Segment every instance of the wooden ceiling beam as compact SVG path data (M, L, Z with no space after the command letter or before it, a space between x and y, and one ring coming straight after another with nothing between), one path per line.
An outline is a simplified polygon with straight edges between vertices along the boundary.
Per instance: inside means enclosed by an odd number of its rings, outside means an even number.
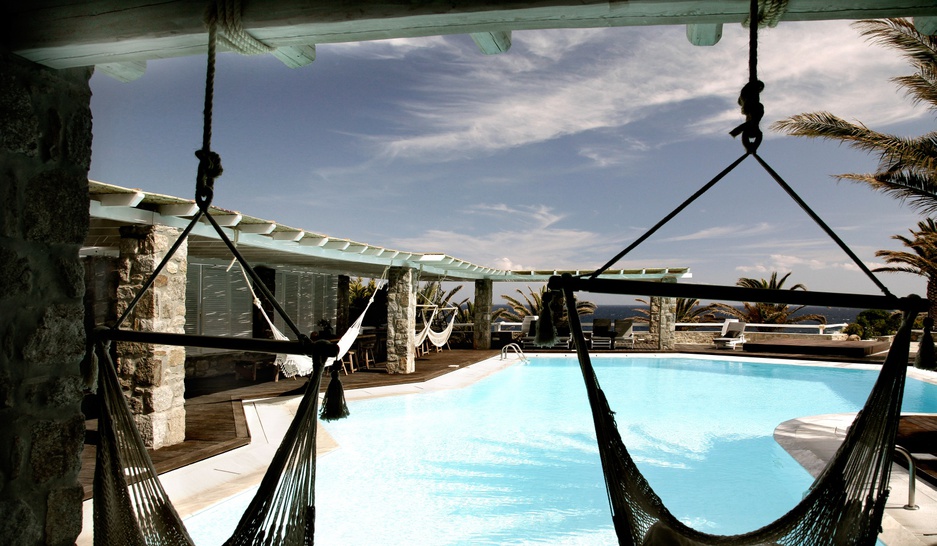
M710 25L738 23L747 15L748 2L736 0L633 0L614 2L590 0L526 0L495 2L488 0L462 0L455 2L400 0L361 0L351 3L341 0L270 0L245 2L241 25L251 34L271 46L308 48L315 44L454 34L505 33L516 30L662 25ZM20 56L53 68L122 63L205 53L206 35L202 20L208 0L10 0L0 7L4 32L0 34L4 47ZM799 21L893 17L937 17L937 3L932 0L791 0L781 21Z

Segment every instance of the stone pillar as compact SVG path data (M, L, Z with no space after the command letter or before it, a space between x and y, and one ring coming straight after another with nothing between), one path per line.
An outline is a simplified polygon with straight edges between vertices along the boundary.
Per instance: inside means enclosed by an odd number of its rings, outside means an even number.
M73 544L81 529L82 488L78 479L85 427L80 407L83 391L81 367L85 347L84 310L84 273L78 254L89 226L87 175L91 157L90 69L49 70L0 49L0 260L0 434L0 544Z
M388 373L411 373L415 371L416 290L416 283L414 279L414 270L409 268L393 267L388 271L388 289L387 360L386 366Z
M658 350L674 350L676 345L676 334L675 330L676 318L676 298L670 297L653 297L650 299L649 332L651 338L656 341ZM675 278L665 278L660 282L676 282Z
M132 343L118 343L117 347L119 376L137 425L147 446L156 449L185 441L184 381L185 375L185 347ZM144 294L123 326L133 330L184 334L187 246L184 242L163 269L152 285ZM121 227L118 299L118 315L122 314L141 287L165 256L181 231L177 229L164 226L133 225Z
M349 315L350 311L350 278L346 275L339 275L337 281L336 319L335 332L336 336L341 336L346 332L350 325Z
M491 313L493 289L493 282L489 279L475 280L475 291L473 325L474 344L474 348L480 350L486 350L491 348Z

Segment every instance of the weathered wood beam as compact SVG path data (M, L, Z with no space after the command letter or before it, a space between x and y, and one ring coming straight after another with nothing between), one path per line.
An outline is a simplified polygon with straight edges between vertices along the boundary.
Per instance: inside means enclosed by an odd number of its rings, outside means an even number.
M144 75L146 68L146 60L141 61L128 61L116 63L103 63L95 65L95 69L113 78L123 82L130 82L140 78Z
M739 23L745 18L749 3L736 0L633 0L614 2L591 0L533 0L494 2L487 0L461 0L457 2L402 0L360 0L351 4L342 0L270 0L244 3L242 26L259 40L276 47L410 37L554 28L589 28L619 26L714 24ZM62 68L203 54L207 38L202 19L207 0L9 0L0 7L4 30L0 37L4 46L18 55L53 68ZM781 21L798 21L892 17L937 17L937 3L932 0L801 0L790 3Z
M289 68L299 68L308 65L315 61L316 57L316 50L315 45L307 45L303 46L287 46L279 47L271 54Z
M723 28L723 24L689 24L686 28L686 35L691 44L699 46L713 46L721 39Z
M472 33L471 37L479 48L481 52L487 55L497 54L505 52L509 50L511 46L511 32L483 32L481 33Z

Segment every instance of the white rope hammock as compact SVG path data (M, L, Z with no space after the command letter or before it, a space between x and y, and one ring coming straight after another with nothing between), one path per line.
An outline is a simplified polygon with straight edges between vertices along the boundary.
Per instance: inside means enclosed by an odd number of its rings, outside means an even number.
M331 366L333 362L341 360L350 349L360 333L363 322L376 294L387 283L383 276L378 282L363 311L337 342L340 351L336 357L331 357L326 360L325 367ZM305 355L277 354L275 364L285 377L306 376L312 372L314 366L311 358ZM285 341L289 338L277 328L264 310L260 301L254 292L250 281L242 266L241 268L247 286L251 293L254 304L268 324L275 339Z
M338 356L326 359L325 367L331 366L336 361L340 361L351 348L360 333L364 319L378 291L380 291L386 283L386 279L382 277L376 284L376 288L370 297L362 312L355 321L342 336L337 343L339 349Z
M432 329L428 329L426 336L433 345L440 348L447 344L454 327L456 317L456 313L453 312L446 328L441 332L432 331Z
M424 327L420 332L416 334L415 339L415 346L419 347L423 345L429 335L432 323L435 318L438 308L434 308L429 318L424 321Z

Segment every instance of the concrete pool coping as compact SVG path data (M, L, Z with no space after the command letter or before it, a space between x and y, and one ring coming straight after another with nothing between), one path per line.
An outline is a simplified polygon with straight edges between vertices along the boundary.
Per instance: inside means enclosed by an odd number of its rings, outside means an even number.
M296 411L300 396L243 401L252 441L249 445L161 475L160 479L181 517L186 518L245 491L258 484ZM925 489L919 479L917 504L922 508L914 513L902 509L907 495L907 471L898 466L893 473L893 490L883 525L890 539L885 542L889 546L922 545L937 546L933 514L937 513L937 491ZM518 358L511 356L503 360L498 357L489 358L424 382L347 390L345 394L348 401L462 388L518 363ZM796 450L820 459L834 443L838 446L836 431L852 420L847 414L834 420L804 421L794 425L787 441ZM758 359L768 363L866 369L878 369L875 365L847 364L779 359ZM83 530L76 543L81 546L92 544L92 500L83 503ZM338 446L328 433L328 424L319 422L317 440L317 455L324 456ZM937 373L911 369L908 374L937 385ZM648 357L656 354L622 354L596 355L596 358ZM692 358L750 360L750 357L687 355ZM916 518L918 511L930 519L925 523L904 523L907 517ZM576 358L573 354L544 353L537 356ZM904 491L898 491L899 481L904 478ZM893 514L897 509L908 514ZM925 512L925 502L932 511Z

